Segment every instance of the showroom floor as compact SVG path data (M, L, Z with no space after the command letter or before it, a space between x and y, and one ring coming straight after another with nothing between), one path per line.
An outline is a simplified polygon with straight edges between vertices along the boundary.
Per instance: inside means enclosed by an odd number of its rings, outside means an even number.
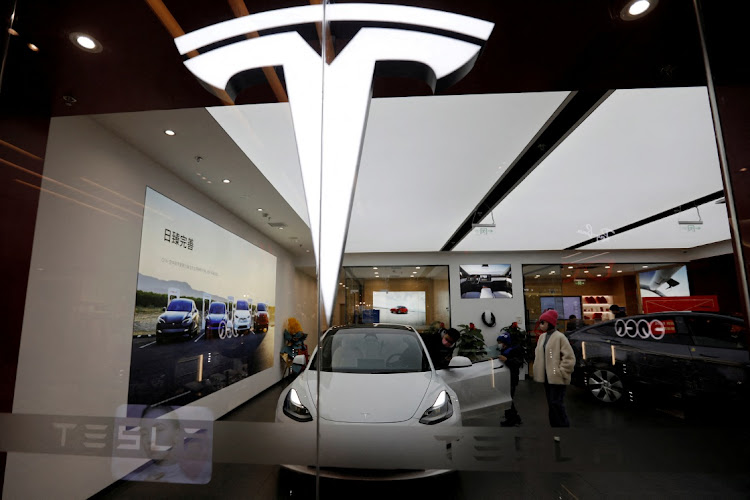
M518 451L518 465L496 467L492 470L461 471L426 479L390 482L360 482L324 479L320 483L320 498L394 498L489 499L502 498L577 499L600 498L747 498L750 493L750 476L746 473L750 458L750 433L746 424L747 412L739 415L730 408L705 414L699 418L687 418L679 403L663 404L657 409L652 405L601 406L582 389L571 386L565 399L572 427L561 432L562 442L554 445L548 423L543 387L529 380L520 382L515 399L524 422L523 427L503 430L538 442L536 450L555 450L547 456L522 457ZM119 481L93 498L248 498L252 499L315 498L315 478L295 474L273 465L214 463L211 482L205 485L189 485L127 482ZM225 416L221 421L238 422L273 422L277 399L284 386L276 385Z

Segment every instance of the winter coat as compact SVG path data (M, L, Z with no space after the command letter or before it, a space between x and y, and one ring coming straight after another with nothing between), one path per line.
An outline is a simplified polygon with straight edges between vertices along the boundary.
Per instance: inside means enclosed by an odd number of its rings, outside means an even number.
M548 384L563 385L569 385L571 381L571 375L574 369L576 358L568 339L560 332L555 330L551 333L545 333L540 336L535 352L534 374L533 377L536 382L545 382L545 373L542 369L542 365L546 371ZM547 335L551 335L546 346L546 353L543 349L545 341Z

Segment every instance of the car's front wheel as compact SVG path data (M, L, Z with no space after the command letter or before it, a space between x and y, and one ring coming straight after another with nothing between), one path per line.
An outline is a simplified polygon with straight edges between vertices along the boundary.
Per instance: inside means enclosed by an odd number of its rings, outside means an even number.
M597 368L587 377L586 384L589 391L595 398L601 402L609 404L615 403L622 400L626 393L625 384L620 375L608 369L602 368Z
M226 325L222 323L219 327L218 330L218 334L220 339L225 339L227 335L227 332Z

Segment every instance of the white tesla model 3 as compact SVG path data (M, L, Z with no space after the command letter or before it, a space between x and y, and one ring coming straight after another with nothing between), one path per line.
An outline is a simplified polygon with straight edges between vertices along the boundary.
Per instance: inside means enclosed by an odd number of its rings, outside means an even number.
M510 406L510 371L498 360L485 355L481 361L472 363L467 357L454 356L446 368L436 369L420 336L413 328L407 326L376 324L335 327L326 332L311 358L308 367L282 393L277 404L276 421L311 427L310 432L315 432L315 420L320 418L321 434L321 474L330 477L363 477L356 472L365 468L380 468L378 456L386 463L394 463L386 457L395 450L392 440L399 432L405 436L426 435L428 427L438 433L456 429L468 420L489 415L499 421L499 411ZM377 476L384 479L427 476L447 471L442 469L425 470L410 465L408 472ZM287 465L291 469L306 473L315 473L315 467ZM415 440L408 447L419 456L418 444ZM320 389L320 410L316 405L318 385ZM423 440L430 447L436 442L434 438ZM336 470L325 466L338 465ZM362 437L351 440L352 435ZM326 448L332 452L327 457Z

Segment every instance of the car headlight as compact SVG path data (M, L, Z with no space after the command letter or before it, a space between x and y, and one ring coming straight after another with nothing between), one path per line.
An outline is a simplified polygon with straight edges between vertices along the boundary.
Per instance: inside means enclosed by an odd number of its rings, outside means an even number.
M284 414L297 421L303 422L312 421L312 416L309 411L301 402L298 394L295 389L291 389L287 395L284 402L283 409Z
M188 316L181 322L184 324L190 324L192 321L192 317Z
M165 319L160 317L158 320L158 323L165 323L166 321Z
M450 418L453 414L453 409L450 397L446 391L441 391L432 406L425 411L419 422L425 424L430 425L438 423Z

